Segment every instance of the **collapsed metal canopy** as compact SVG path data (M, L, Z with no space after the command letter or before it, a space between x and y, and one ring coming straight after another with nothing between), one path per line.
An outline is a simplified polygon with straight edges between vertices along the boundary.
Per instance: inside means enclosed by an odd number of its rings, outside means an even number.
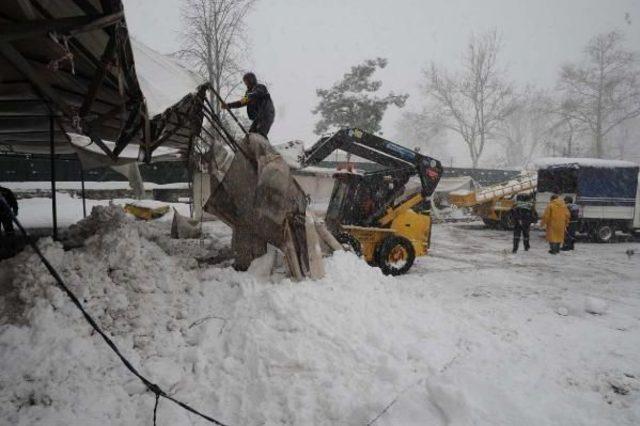
M0 5L0 145L15 145L28 146L30 152L47 152L52 140L58 144L67 140L66 133L84 133L112 159L116 159L126 146L133 141L140 144L146 161L150 161L153 151L161 145L188 150L193 136L200 132L203 117L202 106L206 90L204 86L194 87L177 102L161 111L150 111L136 73L132 45L128 33L121 0L1 0ZM51 133L49 120L54 115L57 124ZM116 144L104 144L111 140Z

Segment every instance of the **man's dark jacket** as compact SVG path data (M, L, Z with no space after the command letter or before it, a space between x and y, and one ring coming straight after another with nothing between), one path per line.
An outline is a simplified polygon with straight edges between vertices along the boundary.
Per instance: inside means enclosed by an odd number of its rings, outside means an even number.
M233 102L228 104L228 108L239 108L246 105L248 118L253 121L250 131L254 131L262 134L266 137L269 130L275 118L275 109L270 95L266 86L259 83L248 89L241 101Z

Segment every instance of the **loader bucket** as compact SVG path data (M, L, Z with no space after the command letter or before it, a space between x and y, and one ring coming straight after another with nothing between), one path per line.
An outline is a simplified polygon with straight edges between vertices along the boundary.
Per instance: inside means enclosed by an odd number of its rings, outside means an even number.
M239 148L225 174L211 173L211 196L204 206L204 210L219 217L233 229L232 248L235 255L237 269L246 270L252 261L266 253L267 243L277 246L284 254L291 276L295 279L306 277L318 278L317 268L316 249L308 247L308 236L310 227L305 225L308 197L294 179L289 166L262 135L251 133L239 143ZM317 234L313 234L311 240L317 239Z

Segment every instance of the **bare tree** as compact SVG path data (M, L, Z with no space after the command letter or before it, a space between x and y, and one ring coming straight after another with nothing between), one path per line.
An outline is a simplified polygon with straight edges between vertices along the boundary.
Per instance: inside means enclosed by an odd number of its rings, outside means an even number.
M613 158L625 159L638 162L640 158L640 145L637 139L640 132L640 116L625 122L612 131L611 140L617 151L617 153L610 156Z
M240 80L238 76L240 72L242 60L248 46L245 36L245 17L257 0L183 0L181 11L183 24L182 39L182 50L177 53L190 63L194 65L201 76L225 99L239 84ZM211 102L218 113L218 101Z
M583 141L585 133L584 126L577 120L573 116L567 108L566 102L553 100L551 109L548 114L550 127L546 130L543 146L547 154L554 156L572 157L586 154Z
M474 167L476 168L488 142L500 124L514 109L512 86L504 80L497 61L500 48L500 42L496 31L491 31L479 36L471 36L463 61L463 69L461 73L452 74L434 64L425 73L427 80L427 93L434 102L434 110L439 111L442 126L460 135L466 144Z
M605 139L611 131L624 122L640 115L640 72L637 67L637 55L623 48L623 36L617 32L611 32L594 37L585 48L585 61L582 65L569 64L562 67L559 85L565 99L563 109L575 120L583 125L592 134L592 154L600 158L605 154Z
M426 112L419 113L413 112L404 112L395 125L397 137L399 142L406 146L420 151L437 158L443 158L448 156L443 136L443 127Z
M515 98L512 113L503 119L495 131L495 136L504 149L505 163L509 166L526 166L537 152L546 145L547 141L551 139L553 132L553 100L543 92L528 88L524 92Z

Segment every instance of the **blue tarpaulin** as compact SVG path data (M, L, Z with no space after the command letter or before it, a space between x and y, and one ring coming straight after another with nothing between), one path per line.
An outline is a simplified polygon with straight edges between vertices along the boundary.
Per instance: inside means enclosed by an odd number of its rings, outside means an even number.
M638 178L639 167L619 168L610 168L580 167L578 174L578 196L585 201L598 202L604 202L608 204L621 204L634 203L637 192Z

